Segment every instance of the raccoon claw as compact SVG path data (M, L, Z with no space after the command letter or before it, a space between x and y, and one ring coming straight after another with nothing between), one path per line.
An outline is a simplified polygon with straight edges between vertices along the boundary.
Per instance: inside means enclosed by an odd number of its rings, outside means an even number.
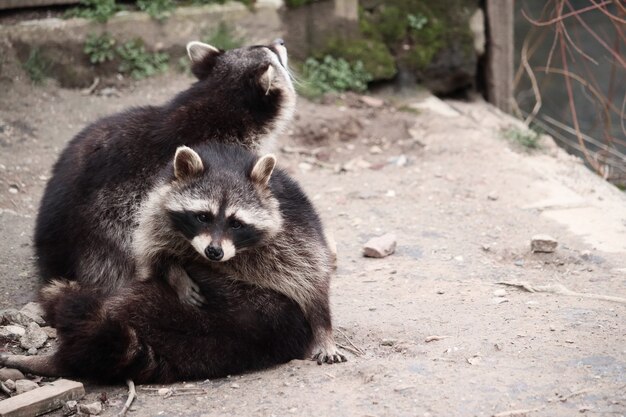
M322 363L332 364L336 363L347 362L347 358L343 354L339 353L335 348L330 352L324 349L314 355L312 359L317 361L318 366L324 364Z

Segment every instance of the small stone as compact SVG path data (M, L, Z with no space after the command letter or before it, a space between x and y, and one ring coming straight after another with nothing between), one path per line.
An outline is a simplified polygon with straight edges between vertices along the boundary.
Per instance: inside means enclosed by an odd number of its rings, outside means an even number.
M459 255L459 256L454 257L454 260L460 263L463 263L464 261L464 260L463 256Z
M88 404L81 404L78 406L79 412L90 415L97 415L101 413L102 411L102 404L98 401L99 402L95 402Z
M507 291L503 289L498 289L494 291L493 294L496 297L503 297L507 295Z
M396 191L391 189L386 192L385 196L388 197L392 198L396 196Z
M370 147L369 152L372 154L381 154L383 152L382 148L376 145Z
M20 380L25 378L25 377L22 372L16 369L8 368L1 368L0 371L0 381L12 380L15 381Z
M234 389L239 389L240 387L241 386L237 383L233 383L229 386Z
M308 172L312 170L313 166L310 164L306 162L300 162L298 165L299 169L303 172Z
M56 339L57 337L57 331L56 329L52 327L46 326L47 327L42 327L42 329L46 334L49 337L47 338Z
M514 261L514 265L520 267L524 266L524 260L520 259L518 259Z
M1 317L0 320L2 323L9 324L17 324L26 327L33 321L32 319L21 312L15 309L5 309L0 312Z
M408 161L408 159L406 155L402 154L396 157L389 158L388 161L390 164L395 165L399 167L403 167L407 165Z
M541 253L553 253L557 247L558 243L554 238L546 234L539 234L532 237L531 242L531 251L534 253L540 252Z
M382 258L390 255L395 252L396 246L396 237L394 233L389 233L382 236L373 238L366 243L363 248L363 255L366 257Z
M33 348L28 349L27 353L29 354L27 355L33 356L37 354L37 348L31 347Z
M445 291L441 290L439 290L438 289L437 294L441 295L445 294Z
M17 394L21 394L35 389L39 387L38 384L30 380L26 379L22 379L15 381L16 392Z
M164 396L168 395L171 391L169 388L159 388L157 392L159 396Z
M9 379L3 382L6 388L7 387L9 390L14 391L15 391L16 385L15 387L15 382L11 379Z
M491 250L491 246L488 244L483 244L481 247L483 251L488 252Z
M14 325L9 325L7 326L0 327L0 339L13 340L17 340L25 334L25 330L22 326Z
M20 346L28 351L32 348L38 349L38 348L42 347L48 338L47 334L45 333L37 323L33 322L28 325L25 335L20 339Z
M592 260L592 255L591 251L587 250L583 250L580 254L580 256L583 260L588 261Z
M13 185L12 184L9 188L9 193L13 194L17 194L19 190L17 186Z
M383 338L380 344L383 346L392 346L398 341L395 339L389 339L385 338L384 340Z
M75 414L78 410L78 402L74 400L71 400L64 403L62 410L62 415L67 416Z
M487 199L491 201L495 201L498 200L499 196L494 192L492 192L487 195Z
M24 306L20 311L23 314L28 317L41 326L46 324L43 318L44 314L43 310L39 304L34 302L30 302Z
M368 96L362 96L359 98L361 102L371 107L378 108L383 106L384 105L384 101L380 99L374 97Z

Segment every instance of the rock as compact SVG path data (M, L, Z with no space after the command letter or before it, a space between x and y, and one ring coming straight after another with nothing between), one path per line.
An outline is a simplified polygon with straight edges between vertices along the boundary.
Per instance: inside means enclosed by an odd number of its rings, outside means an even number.
M553 253L557 247L559 242L555 239L549 235L545 234L539 234L532 237L531 242L531 251L534 253L540 252L541 253Z
M384 100L369 96L361 96L359 99L361 102L371 107L378 108L383 106L384 104Z
M46 324L45 320L43 318L44 314L43 310L39 304L34 302L30 302L24 306L20 311L23 314L39 325L42 326Z
M363 248L363 255L366 257L382 258L392 254L396 248L396 237L394 233L389 233L382 236L373 238L366 243Z
M97 415L101 413L102 411L102 404L98 401L99 402L95 402L88 404L81 404L78 406L79 412L90 415Z
M48 338L47 334L45 333L37 323L33 322L28 325L25 335L20 339L20 346L23 348L28 350L33 348L37 349L43 346Z
M9 390L14 391L15 391L15 382L11 379L9 379L3 382L6 388L7 387Z
M30 380L26 379L21 379L16 381L15 380L15 384L16 392L18 395L39 388L38 384Z
M15 309L5 309L0 312L1 318L0 316L0 321L5 324L17 324L25 327L34 320L32 319L21 312Z
M165 396L172 393L171 389L167 388L160 388L159 390L158 388L157 394L160 396Z
M7 326L0 327L0 339L11 340L17 340L25 334L25 330L22 326L14 325L9 325Z
M42 329L46 334L49 337L47 338L56 339L57 337L57 330L54 328L47 326L46 327L42 327Z
M498 289L494 291L493 294L496 297L503 297L507 295L507 294L506 290L502 289Z
M392 346L398 341L395 339L382 339L381 343L379 343L383 346Z
M370 147L369 152L372 154L381 154L383 151L381 147L376 145Z
M28 349L27 353L29 354L27 355L33 356L37 354L37 348L33 347L29 349Z
M231 388L236 389L240 388L240 385L237 383L232 383L230 386Z
M78 402L74 400L71 400L64 403L62 410L62 415L67 416L75 414L78 410Z
M499 197L498 197L497 193L493 192L492 192L487 195L487 199L491 201L497 201Z
M12 380L15 381L20 380L25 378L25 377L22 372L16 369L8 368L1 368L0 371L0 381Z

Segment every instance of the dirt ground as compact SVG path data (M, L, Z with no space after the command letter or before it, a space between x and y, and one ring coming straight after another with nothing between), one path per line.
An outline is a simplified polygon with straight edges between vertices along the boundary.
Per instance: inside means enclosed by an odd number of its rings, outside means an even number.
M224 379L171 385L171 395L159 396L153 386L141 388L129 416L327 416L626 416L626 304L589 297L594 294L626 298L626 197L547 142L543 150L529 154L504 139L500 130L513 122L482 103L442 102L418 93L388 98L381 108L363 104L357 96L338 97L317 105L301 99L294 128L283 137L277 152L279 163L290 170L308 192L338 244L339 260L331 294L337 342L346 347L347 364L319 366L310 361L296 361L270 370ZM33 267L32 232L38 204L52 165L66 142L85 125L99 117L133 105L162 103L192 81L183 75L169 75L134 84L130 89L86 96L81 91L13 84L0 97L0 307L20 307L32 298L39 282ZM384 259L363 258L362 246L370 237L389 232L397 234L397 252ZM103 415L116 415L125 399L125 388L88 385L85 402L95 401L104 391L108 400ZM554 254L530 254L529 239L536 233L549 233L560 242ZM525 282L537 286L563 285L578 295L529 292L497 282ZM399 111L415 103L422 108L415 111Z

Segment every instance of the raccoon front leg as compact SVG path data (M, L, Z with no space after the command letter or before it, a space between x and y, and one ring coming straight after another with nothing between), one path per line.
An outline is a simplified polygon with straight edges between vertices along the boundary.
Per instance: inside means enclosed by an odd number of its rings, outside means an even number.
M201 307L206 304L206 300L202 294L201 294L199 286L196 284L182 267L178 265L174 265L169 268L169 271L167 277L167 281L177 294L181 302L197 307Z
M309 314L311 327L312 327L314 336L314 343L312 351L312 357L320 365L323 363L333 364L334 363L346 362L347 358L342 354L338 350L335 343L333 333L329 306L327 302L320 302L314 311Z
M0 354L0 367L5 367L17 369L25 373L28 373L40 376L50 376L48 377L62 376L63 374L55 362L53 355L39 356L9 355Z

